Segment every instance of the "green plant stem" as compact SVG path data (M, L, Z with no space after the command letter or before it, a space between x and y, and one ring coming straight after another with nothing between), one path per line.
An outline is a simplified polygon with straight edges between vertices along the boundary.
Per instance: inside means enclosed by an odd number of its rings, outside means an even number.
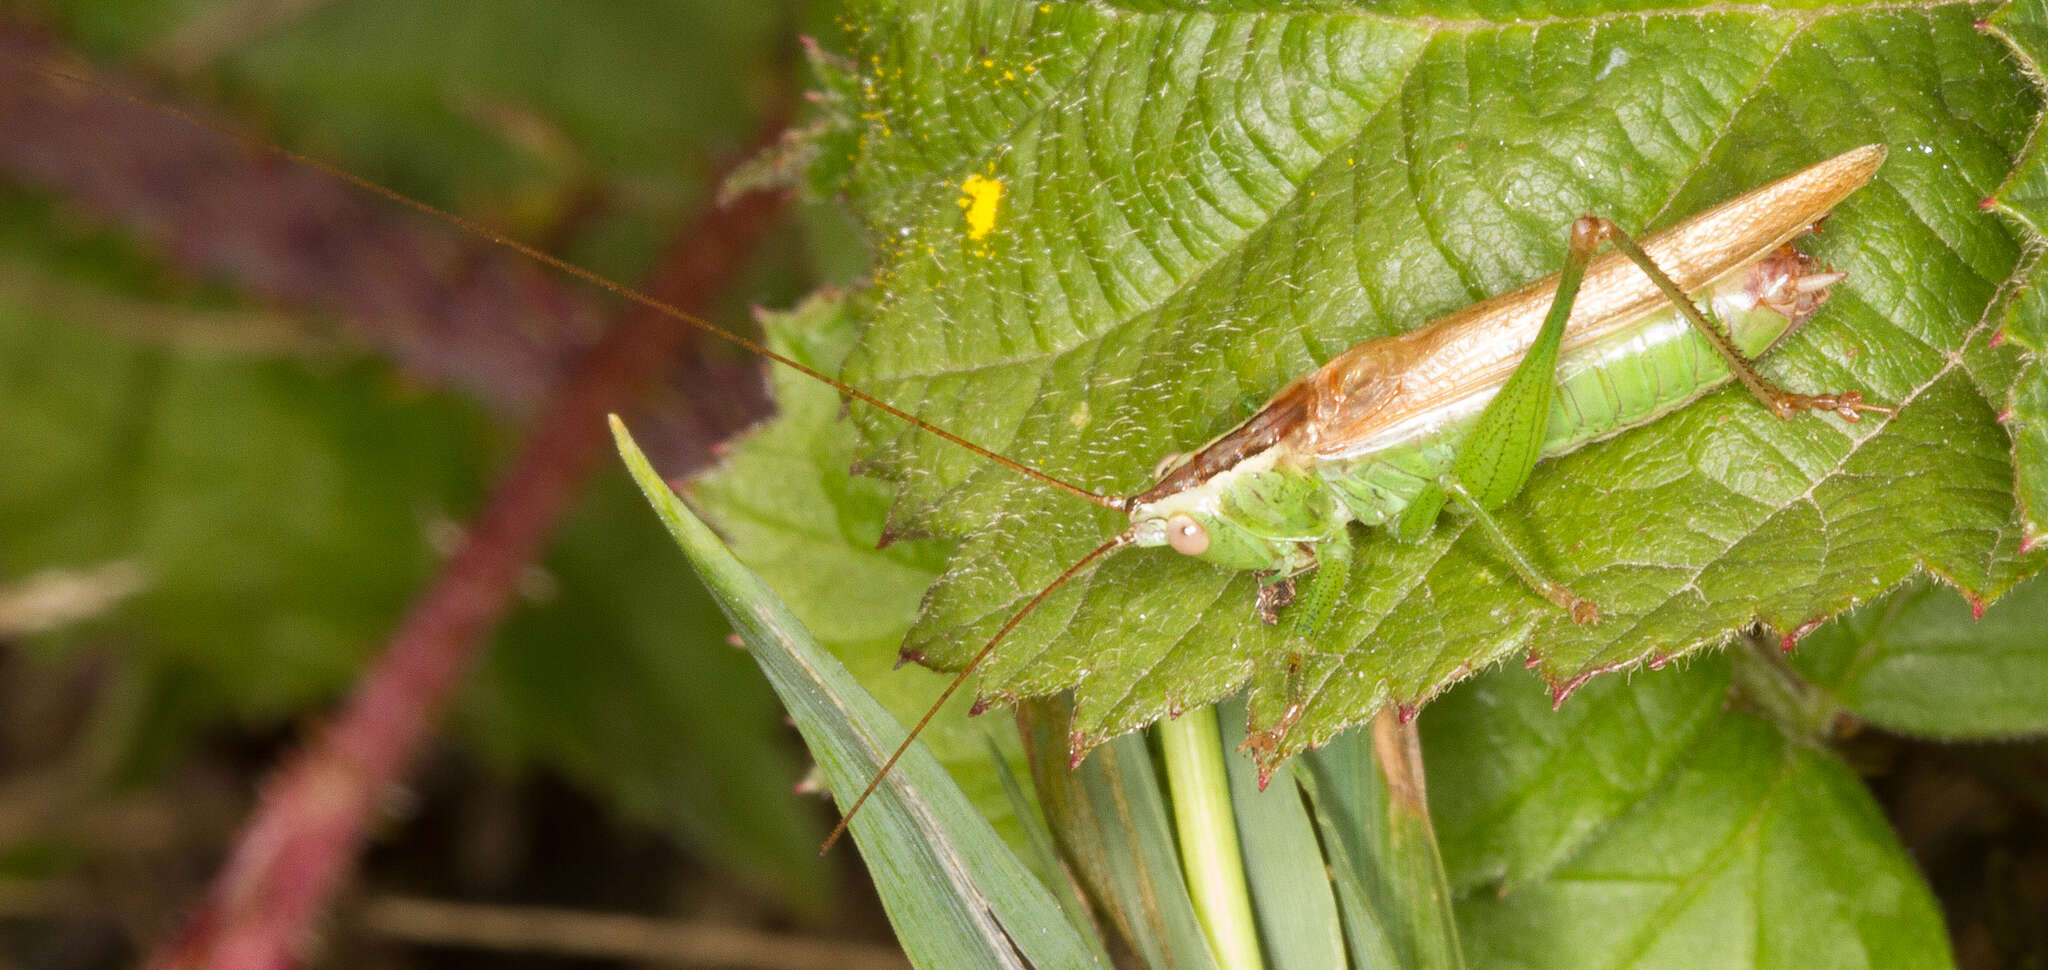
M1219 966L1259 970L1263 962L1247 889L1215 710L1204 706L1161 724L1160 733L1183 869L1200 922Z
M1753 631L1735 641L1728 653L1732 662L1734 686L1740 695L1791 737L1816 747L1824 747L1833 735L1836 720L1843 712L1829 695L1804 679L1788 662L1776 638Z

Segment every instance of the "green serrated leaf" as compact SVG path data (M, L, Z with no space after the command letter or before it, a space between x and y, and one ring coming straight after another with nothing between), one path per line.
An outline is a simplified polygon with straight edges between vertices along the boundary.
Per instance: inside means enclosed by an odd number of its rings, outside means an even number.
M1850 274L1823 312L1765 361L1765 372L1797 389L1854 387L1903 410L1890 421L1776 420L1734 390L1544 466L1510 511L1511 527L1560 579L1599 604L1608 622L1580 628L1526 588L1455 516L1414 546L1367 540L1320 650L1303 659L1309 700L1282 753L1329 738L1390 700L1414 704L1507 655L1531 651L1560 690L1593 673L1713 646L1756 618L1788 631L1878 594L1925 567L1988 597L2041 562L2013 563L2019 545L2004 387L1985 387L1957 352L1992 335L1987 311L2012 284L2024 232L1978 205L2007 178L2031 136L2041 98L2002 41L1974 27L1992 5L1713 10L1641 7L1547 11L1540 27L1509 20L1510 11L1354 13L1287 3L1232 11L929 1L862 4L854 44L869 127L853 195L886 250L850 374L856 382L955 431L1092 489L1128 494L1146 485L1155 460L1223 432L1286 381L1362 338L1399 331L1557 268L1569 217L1588 209L1650 229L1850 146L1880 140L1893 150L1877 181L1840 208L1808 250ZM983 694L1007 698L1075 689L1078 748L1231 692L1292 648L1252 618L1253 580L1155 551L1115 556L1054 595L984 667ZM941 668L961 664L1016 607L1119 524L1117 519L921 434L856 409L873 439L863 462L900 484L890 531L963 537L908 644ZM993 214L969 203L992 182L1002 186Z
M2048 231L2048 158L2043 158L2048 146L2044 144L2037 128L2031 136L2024 152L2012 172L1988 201L2015 218L2024 221L2037 236ZM2048 10L2038 3L2012 2L2002 5L1983 22L1987 33L2005 42L2027 70L2040 77L2042 65L2048 64Z
M2037 358L2028 363L2014 392L2006 421L2013 439L2013 457L2024 538L2023 547L2038 548L2048 543L2048 360Z
M2037 126L2013 172L1988 201L2001 212L2028 226L2036 242L2025 272L2013 284L2015 291L1994 340L2009 340L2031 352L2010 395L2005 417L2012 437L2016 490L2021 508L2025 547L2037 546L2048 540L2048 372L2040 355L2048 351L2048 291L2043 285L2048 266L2042 259L2041 234L2048 229L2048 146ZM2016 2L2004 5L1985 22L1988 32L2009 44L2015 57L2032 76L2041 77L2048 58L2048 7L2038 3Z

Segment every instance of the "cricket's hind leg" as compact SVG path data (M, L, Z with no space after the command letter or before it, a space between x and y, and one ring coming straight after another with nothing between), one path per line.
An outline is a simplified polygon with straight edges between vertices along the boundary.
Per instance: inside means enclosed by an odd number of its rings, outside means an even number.
M1721 328L1711 321L1627 233L1605 218L1586 215L1575 224L1575 235L1583 229L1598 241L1611 242L1617 250L1639 267L1715 350L1735 376L1754 397L1782 420L1806 411L1829 411L1850 422L1858 421L1862 412L1893 414L1893 408L1865 403L1859 390L1808 395L1787 390L1767 381ZM1792 319L1795 325L1827 298L1827 289L1846 275L1833 272L1812 272L1811 261L1787 247L1768 257L1756 267L1753 285L1759 301Z

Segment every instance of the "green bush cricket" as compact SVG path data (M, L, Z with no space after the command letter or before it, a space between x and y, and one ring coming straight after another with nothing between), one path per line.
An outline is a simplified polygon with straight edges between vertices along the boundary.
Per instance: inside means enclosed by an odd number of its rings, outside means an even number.
M1523 581L1582 623L1598 623L1598 607L1545 576L1534 556L1510 538L1494 516L1523 489L1537 461L1647 423L1734 379L1781 419L1815 409L1855 422L1863 411L1891 413L1851 391L1808 395L1777 388L1758 374L1752 362L1804 322L1845 275L1821 268L1789 245L1874 176L1886 149L1873 144L1852 150L1712 207L1639 243L1610 221L1589 214L1573 222L1567 260L1561 272L1401 334L1364 341L1283 388L1256 415L1192 453L1163 459L1152 487L1128 498L1106 497L1060 481L1060 487L1129 514L1131 525L1079 559L1016 610L959 672L848 809L823 846L828 848L937 711L1023 619L1064 583L1103 557L1126 546L1156 546L1262 576L1257 612L1269 623L1286 615L1296 637L1310 639L1342 590L1354 521L1408 540L1424 535L1448 503L1470 516ZM1298 684L1288 683L1289 710L1245 744L1255 752L1269 750L1300 712ZM1256 676L1291 678L1292 670L1264 670ZM1614 250L1594 259L1603 242Z

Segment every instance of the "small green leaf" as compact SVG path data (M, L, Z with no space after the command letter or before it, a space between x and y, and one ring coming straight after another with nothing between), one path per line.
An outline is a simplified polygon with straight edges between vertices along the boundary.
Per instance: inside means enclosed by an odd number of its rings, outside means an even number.
M1975 619L1972 606L1952 590L1924 580L1835 620L1801 641L1791 660L1799 672L1832 697L1833 704L1859 718L1894 731L1941 738L1978 739L2048 732L2048 636L2048 582L2036 579L2018 587Z
M927 749L913 745L851 826L905 950L919 967L1096 967L1098 948L1083 941L1061 914L1051 895L1005 847ZM615 417L613 433L633 478L705 581L787 707L844 809L875 773L905 730L826 653L771 591L735 559L669 489Z
M1431 705L1419 721L1430 771L1431 804L1452 886L1463 893L1497 885L1509 891L1544 876L1656 788L1721 716L1730 683L1727 661L1712 656L1663 671L1594 680L1560 706L1527 671L1504 668L1479 677Z
M1953 965L1936 903L1870 797L1855 776L1832 757L1780 737L1765 721L1730 713L1706 731L1684 761L1634 810L1626 812L1544 877L1501 892L1475 891L1458 908L1475 967L1567 968L1655 966L1801 970L1816 967L1946 968Z

